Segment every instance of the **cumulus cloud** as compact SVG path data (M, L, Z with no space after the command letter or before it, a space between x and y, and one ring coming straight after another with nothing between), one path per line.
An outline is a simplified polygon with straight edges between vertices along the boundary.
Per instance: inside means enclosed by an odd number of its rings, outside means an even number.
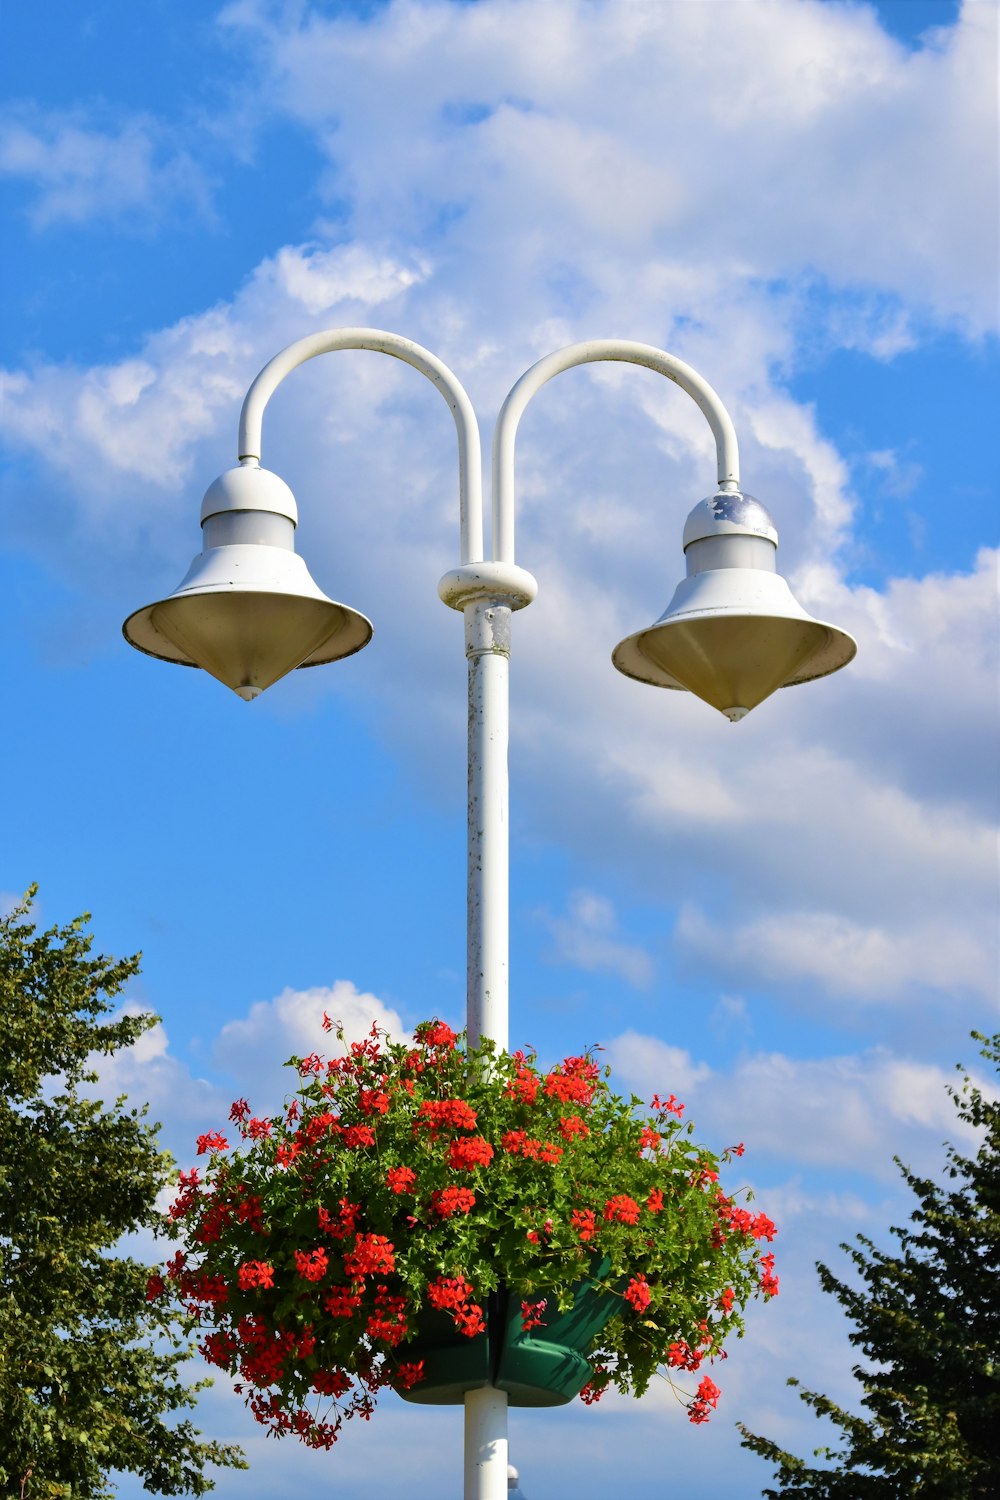
M716 1138L720 1146L744 1140L751 1172L759 1159L852 1173L854 1184L865 1187L899 1178L891 1157L896 1152L916 1168L936 1173L942 1165L942 1139L966 1146L977 1140L975 1131L958 1119L947 1089L955 1080L954 1072L876 1047L859 1054L801 1059L778 1052L747 1053L726 1070L695 1061L686 1050L664 1043L658 1036L628 1031L606 1042L606 1054L622 1085L648 1099L655 1093L676 1092L696 1120L700 1139ZM788 1190L781 1206L789 1213L804 1215L816 1211L815 1187L803 1197L800 1185ZM824 1212L838 1214L853 1204L857 1187L833 1188ZM975 1078L987 1097L995 1092L986 1080Z
M238 1083L249 1098L251 1089L275 1104L255 1104L255 1109L278 1107L293 1075L282 1067L290 1055L305 1056L317 1051L328 1054L340 1048L335 1035L322 1030L324 1013L335 1024L342 1024L346 1042L362 1040L374 1024L398 1038L406 1035L406 1028L398 1013L369 992L359 992L352 982L338 979L332 986L318 986L302 991L286 989L272 1000L254 1002L246 1016L223 1025L212 1049L216 1064Z
M827 289L809 316L849 319L852 346L874 348L899 316L986 326L977 248L993 233L969 141L992 106L983 45L991 8L967 5L958 24L916 54L897 46L864 7L770 0L755 6L582 5L570 0L465 7L407 1L363 18L242 3L227 12L229 31L257 51L261 93L323 141L348 221L273 252L228 300L153 334L120 363L85 370L44 363L3 376L5 435L62 473L66 525L38 534L48 556L101 546L131 581L121 612L177 583L197 543L196 504L203 487L233 459L238 409L248 382L274 351L322 323L394 326L434 349L465 381L480 413L491 414L528 361L586 333L620 333L673 347L724 392L740 434L747 485L773 509L782 539L779 558L803 604L858 636L858 660L833 680L777 694L735 729L684 695L655 692L619 678L607 661L614 642L660 614L683 567L678 538L685 510L712 485L712 437L695 405L650 371L613 367L570 371L546 388L524 418L518 451L518 557L541 581L539 600L514 622L512 734L521 813L538 835L568 848L583 888L604 890L603 851L618 851L617 870L662 906L664 939L675 929L676 952L741 988L803 985L830 1016L843 999L893 999L914 985L939 1003L953 985L979 1003L995 960L995 553L984 550L969 568L859 586L849 578L858 482L811 406L794 400L781 378L800 353L804 296L782 273ZM356 668L276 687L289 705L328 691L350 691L430 783L441 775L441 736L463 731L452 667L461 648L458 623L437 602L436 579L458 559L454 431L438 392L396 361L357 353L316 361L275 395L264 424L264 462L282 471L300 499L299 545L319 583L373 615L377 641ZM650 962L599 907L549 917L554 949L642 984ZM735 210L721 233L705 202L739 204L730 149L743 179L773 196L752 212L753 242ZM620 166L618 213L594 224L585 181L606 185ZM878 127L881 147L853 173L860 132ZM711 61L718 27L734 65L720 83ZM939 206L917 224L916 185ZM624 242L621 216L639 215Z
M490 0L472 7L398 1L373 17L277 12L261 3L229 7L228 22L256 43L257 63L275 104L315 130L330 154L332 191L350 202L354 231L366 236L392 222L408 234L424 234L444 217L456 248L491 231L495 250L524 262L551 251L553 229L593 247L579 258L595 267L628 244L646 253L669 238L673 259L721 266L755 277L778 277L806 264L838 284L882 289L978 330L995 325L996 216L982 183L995 181L996 11L986 4L966 4L957 22L912 53L884 33L868 7L804 0L720 1L708 7L635 0L628 6L572 0ZM720 71L713 63L723 49L730 65ZM870 337L884 351L885 326Z
M605 897L591 891L577 890L568 894L566 915L554 915L544 908L534 913L552 936L551 961L589 971L607 972L618 975L637 988L646 988L653 978L654 967L651 955L641 947L623 942L618 936L618 921L613 904Z
M146 116L136 117L102 127L82 113L46 112L28 106L10 109L0 121L0 175L26 184L30 194L29 217L37 231L59 224L81 225L102 218L143 228L182 203L207 217L211 214L210 188L204 172L189 153L172 145L164 128Z

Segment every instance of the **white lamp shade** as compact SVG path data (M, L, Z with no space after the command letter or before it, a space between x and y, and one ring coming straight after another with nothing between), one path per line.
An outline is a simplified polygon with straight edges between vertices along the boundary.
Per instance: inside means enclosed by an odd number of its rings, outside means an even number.
M757 568L721 567L687 576L679 585L666 611L653 625L624 639L611 656L616 669L635 679L666 688L687 689L736 722L777 689L827 675L850 662L857 650L853 638L837 627L813 619L796 601L782 576Z
M313 581L302 558L288 548L256 544L233 544L210 548L198 555L178 589L170 597L140 609L127 619L122 631L129 643L147 654L178 664L201 667L245 699L251 699L296 667L318 665L353 654L368 643L374 630L365 615L328 598Z

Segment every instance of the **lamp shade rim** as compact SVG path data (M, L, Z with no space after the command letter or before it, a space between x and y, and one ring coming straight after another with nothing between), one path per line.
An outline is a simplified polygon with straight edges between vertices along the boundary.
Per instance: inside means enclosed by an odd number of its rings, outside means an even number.
M138 609L127 618L122 627L122 635L129 644L147 656L174 664L196 668L200 665L157 628L153 618L157 609L169 602L245 591L215 586L207 588L180 591ZM297 665L301 668L326 664L356 654L370 642L374 634L373 623L359 611L325 596L316 602L328 605L332 615L343 620L341 627ZM290 597L285 591L253 590L254 595L263 599L279 599Z
M690 574L680 581L666 610L655 623L623 639L611 655L614 664L623 674L655 686L690 690L724 712L739 705L748 710L776 689L825 676L846 665L856 655L856 641L839 627L814 619L797 601L783 576L756 567L717 567ZM714 701L732 691L726 703Z
M780 686L787 687L827 676L847 665L856 655L857 643L849 633L836 626L804 614L797 616L784 614L734 610L725 614L730 620L783 623L796 618L822 632L815 648ZM624 675L647 684L675 690L688 691L686 685L648 655L644 647L645 640L654 632L666 632L674 625L683 625L699 620L719 620L721 612L712 610L686 612L658 622L624 638L612 651L612 664Z

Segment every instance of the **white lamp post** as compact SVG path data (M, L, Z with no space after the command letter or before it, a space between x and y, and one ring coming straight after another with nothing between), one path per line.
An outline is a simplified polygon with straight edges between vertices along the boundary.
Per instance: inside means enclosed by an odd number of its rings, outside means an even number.
M129 643L152 656L208 671L248 701L289 671L351 656L372 638L367 617L324 596L293 549L297 510L291 491L277 475L260 468L262 415L268 399L290 371L317 355L344 349L373 349L411 364L435 384L453 411L459 446L460 562L437 585L441 600L464 614L469 697L468 798L467 1026L471 1045L488 1035L504 1048L508 1040L508 672L511 612L530 604L538 591L534 578L514 562L514 449L518 422L529 400L554 374L598 359L626 361L652 368L683 388L703 410L717 442L718 490L692 510L683 534L688 571L661 619L621 641L612 654L614 665L628 676L663 687L690 690L736 722L778 688L827 674L848 663L857 649L849 634L807 616L775 569L777 534L764 506L739 490L738 449L732 422L713 389L691 367L653 346L616 339L578 343L538 361L513 387L501 409L493 442L492 559L484 558L480 438L470 399L452 372L427 350L397 335L370 329L338 329L303 338L280 353L260 372L246 395L240 421L238 464L209 486L201 511L204 546L174 594L133 613L122 628ZM489 1386L465 1396L465 1500L505 1500L507 1493L507 1395Z

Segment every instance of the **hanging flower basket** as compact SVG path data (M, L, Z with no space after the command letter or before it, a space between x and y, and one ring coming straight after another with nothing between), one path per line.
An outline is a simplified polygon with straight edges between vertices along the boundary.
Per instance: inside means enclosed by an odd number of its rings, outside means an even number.
M488 1297L485 1310L486 1331L467 1340L445 1314L432 1311L418 1315L412 1340L406 1345L410 1357L423 1360L424 1379L400 1393L409 1402L434 1405L461 1404L467 1391L492 1385L507 1392L511 1405L534 1407L563 1405L576 1398L595 1373L586 1352L619 1307L619 1299L601 1282L611 1265L605 1257L575 1286L572 1307L546 1315L546 1299L540 1298L526 1321L520 1299L503 1286Z
M413 1043L391 1043L374 1028L367 1039L330 1057L292 1058L299 1086L280 1116L257 1118L241 1098L229 1115L242 1140L232 1148L220 1130L198 1138L208 1168L182 1172L168 1228L183 1244L149 1285L150 1297L175 1297L204 1323L203 1355L232 1374L254 1416L278 1436L292 1432L312 1447L332 1447L346 1418L371 1415L383 1387L425 1405L460 1402L466 1391L494 1384L519 1405L559 1405L579 1394L591 1403L609 1386L640 1396L660 1367L695 1372L722 1356L725 1338L740 1334L746 1301L777 1292L773 1255L760 1244L774 1237L774 1224L719 1186L719 1166L742 1153L742 1144L716 1155L694 1143L677 1099L620 1099L589 1053L540 1070L533 1055L497 1053L490 1041L469 1050L444 1022L418 1026ZM720 1392L705 1374L688 1402L691 1421L705 1421Z

